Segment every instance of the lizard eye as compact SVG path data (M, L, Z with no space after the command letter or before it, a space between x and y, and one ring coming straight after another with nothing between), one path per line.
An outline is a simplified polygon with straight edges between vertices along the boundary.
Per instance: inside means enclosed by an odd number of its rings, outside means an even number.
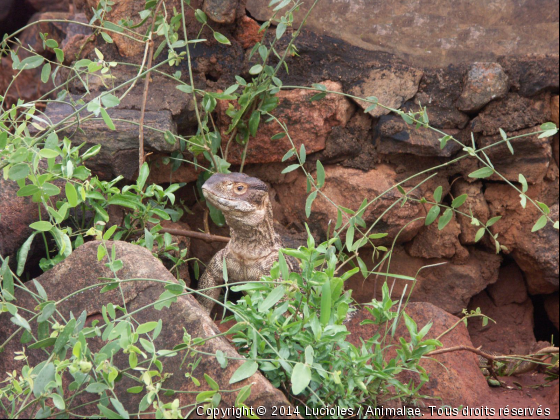
M235 193L240 195L245 193L247 190L247 186L242 184L237 184L236 186L235 184L234 191Z

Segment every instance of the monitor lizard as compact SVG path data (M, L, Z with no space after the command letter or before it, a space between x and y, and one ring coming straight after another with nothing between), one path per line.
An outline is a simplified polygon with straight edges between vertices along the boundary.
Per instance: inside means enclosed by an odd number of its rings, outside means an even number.
M198 298L200 303L210 313L222 289L219 285L223 285L223 265L225 260L227 269L228 283L259 281L262 276L269 275L273 263L278 260L278 253L282 246L282 241L280 237L275 231L273 224L273 214L268 187L263 181L242 173L231 173L227 174L215 173L202 186L203 195L212 205L221 210L230 229L231 239L225 247L214 255L200 279L199 284L199 289L215 288L201 292ZM286 261L291 271L299 271L299 263L292 257L286 256Z

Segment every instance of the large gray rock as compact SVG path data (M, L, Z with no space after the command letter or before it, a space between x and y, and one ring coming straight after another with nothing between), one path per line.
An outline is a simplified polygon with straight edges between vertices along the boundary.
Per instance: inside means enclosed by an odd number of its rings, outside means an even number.
M123 268L118 273L122 295L118 288L103 294L99 294L100 286L81 291L66 299L61 300L72 293L102 282L101 277L115 278L110 269L105 266L106 259L100 262L96 258L99 242L90 242L76 249L70 257L37 279L51 300L58 301L57 310L68 320L71 311L77 318L84 310L87 316L86 326L96 319L104 325L101 314L102 306L111 303L118 305L126 304L127 309L138 323L161 320L163 325L160 335L153 342L157 350L169 350L183 342L183 328L194 338L198 337L209 339L196 348L211 355L190 353L182 363L185 353L181 352L176 356L160 358L163 364L162 375L167 375L164 388L180 391L172 396L159 395L164 402L170 402L178 398L181 406L195 403L196 393L208 389L203 376L207 374L217 382L222 390L237 388L253 383L252 392L245 404L256 407L262 405L271 410L273 406L289 406L288 402L282 393L276 389L258 372L242 382L230 385L229 381L232 374L244 362L224 337L213 337L221 333L204 310L191 295L180 296L170 307L157 311L152 306L164 290L164 283L148 280L130 281L126 279L151 279L175 283L175 279L147 249L122 242L107 242L108 247L115 246L116 257L123 261ZM113 390L129 413L137 412L139 403L146 393L146 389L138 394L127 393L127 389L140 383L124 375ZM14 351L21 351L21 331L5 346L0 362L0 372L20 371L25 363L13 359ZM99 398L98 393L79 393L68 408L79 415L92 415L99 413L96 404L86 404ZM17 328L9 321L10 313L0 314L0 340L2 344ZM33 310L37 303L29 294L17 290L17 305ZM40 349L27 349L28 363L34 366L46 359L46 354ZM119 350L113 356L113 363L120 369L129 368L128 355ZM233 407L237 392L223 392L220 407ZM106 342L99 337L88 339L88 346L93 351L99 351ZM227 368L222 369L214 355L219 349L229 358ZM192 373L189 364L201 359L192 375L205 385L197 386L184 373ZM23 317L30 318L26 312L20 311ZM36 322L32 321L31 326L36 332ZM63 322L56 313L56 320ZM34 287L28 283L31 290L35 291ZM139 354L139 362L144 359Z
M535 53L558 53L558 3L554 0L499 0L491 2L463 0L449 1L437 0L421 1L398 0L387 2L360 0L345 1L327 0L319 2L308 18L307 27L315 32L338 38L366 50L390 52L407 59L415 65L433 67L494 60L501 55L517 55ZM260 21L268 20L273 13L266 0L248 0L246 6L252 17ZM304 0L301 12L294 15L297 25L314 1Z
M477 62L470 67L465 78L463 91L457 102L457 108L462 111L467 112L475 112L479 110L492 100L503 97L509 90L508 78L501 66L497 63L487 63Z

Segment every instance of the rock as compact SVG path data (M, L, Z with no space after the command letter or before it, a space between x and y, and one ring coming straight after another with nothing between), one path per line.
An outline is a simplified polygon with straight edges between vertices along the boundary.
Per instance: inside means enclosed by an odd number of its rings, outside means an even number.
M45 49L43 45L43 41L40 37L39 33L48 33L48 39L54 39L60 46L66 36L67 31L70 24L61 22L50 22L45 20L66 20L74 17L67 12L46 12L44 13L35 13L28 22L30 23L39 22L28 27L20 34L19 38L23 47L34 50L37 53L44 56L53 56L54 50L49 48ZM22 60L27 57L35 55L22 49L18 51L18 57ZM71 24L73 27L78 25Z
M398 181L398 176L390 165L380 164L376 168L366 172L334 165L325 165L326 181L322 190L333 202L350 209L357 211L364 199L370 201L395 185ZM368 226L381 217L371 233L378 232L388 233L388 237L381 239L382 244L390 244L398 235L398 243L407 242L415 236L423 225L423 220L418 220L408 224L414 219L425 215L424 208L419 204L408 201L404 206L396 205L392 209L382 216L385 211L398 200L401 195L395 188L386 193L365 210L362 217ZM319 194L312 206L311 218L307 219L305 209L307 182L305 177L299 173L292 183L274 185L275 189L278 195L278 199L284 210L284 216L290 224L302 225L302 221L306 221L312 230L322 238L326 237L329 226L329 220L333 226L337 219L337 208ZM431 186L425 184L411 194L416 196L426 192ZM347 220L345 215L342 220Z
M400 299L406 287L406 296L413 290L410 300L416 302L429 302L452 314L459 314L468 304L471 298L491 284L497 281L501 259L499 255L489 253L472 248L468 248L469 254L468 260L457 263L446 259L425 259L412 257L408 255L403 247L395 247L390 260L390 264L385 264L375 271L389 273L387 280L393 299ZM352 297L361 303L369 302L374 297L380 298L384 277L371 275L365 281L359 272L346 281L345 288L353 290ZM369 270L373 270L378 261L372 261L372 251L367 249L362 249L359 254ZM389 275L396 274L416 278L414 285L411 280L397 279ZM421 268L434 264L441 264L434 267Z
M341 95L329 94L323 100L311 102L308 101L316 92L300 89L287 91L282 91L278 94L279 100L279 105L273 112L278 119L288 126L290 135L298 151L303 143L308 154L319 151L324 149L326 140L334 126L346 126L354 110L352 103ZM282 131L275 121L265 123L262 119L256 137L250 139L245 163L261 163L280 162L287 151L291 149L292 145L287 137L277 140L271 140L272 136ZM232 119L225 114L229 102L220 100L217 107L218 115L218 126L222 134L223 141L222 146L225 150L229 136L225 133ZM229 150L228 161L233 164L241 164L244 146L232 141ZM326 81L322 83L330 90L341 91L341 85L334 82Z
M512 90L518 91L520 95L530 97L544 91L553 91L558 92L559 87L559 60L558 49L552 54L531 54L523 56L516 56L510 55L502 57L498 60L509 78Z
M560 329L559 326L559 296L558 292L553 294L549 295L545 298L544 304L546 312L550 320L554 325L556 329Z
M376 139L377 151L384 154L405 153L421 156L437 156L450 157L462 149L462 146L453 141L449 141L444 149L441 149L439 139L444 136L428 128L416 128L412 125L408 125L402 118L394 115L389 115L381 117L376 129ZM455 129L446 129L446 133L455 137L459 137L460 131Z
M81 112L80 131L71 124L59 132L59 136L66 136L72 139L74 145L86 143L84 150L97 144L102 146L100 153L88 161L88 167L102 178L122 175L127 179L132 180L138 168L138 146L139 130L137 125L118 120L124 120L139 123L141 111L115 108L110 108L106 110L112 119L116 130L110 130L102 119L83 119L90 113L85 110ZM145 112L144 124L161 131L144 129L144 143L146 149L169 153L179 149L178 142L171 146L164 138L164 132L168 130L176 134L176 125L169 111L162 110ZM47 107L45 113L52 123L56 124L75 112L72 105L58 102L51 102ZM73 117L66 122L75 122L77 118ZM84 105L76 105L78 109Z
M191 374L204 384L203 373L211 376L223 390L233 388L229 383L230 376L244 362L224 337L214 337L221 332L191 295L180 296L170 307L157 311L151 306L164 290L163 284L151 281L124 281L133 278L142 278L173 282L174 278L148 250L123 242L108 242L109 247L115 246L116 255L123 263L123 269L119 271L122 293L117 289L100 295L99 288L86 288L100 282L99 277L113 277L111 270L105 266L104 261L97 262L97 247L100 242L89 242L76 249L67 259L37 279L51 300L58 301L73 292L85 288L87 289L58 304L57 309L68 321L70 311L77 317L84 310L87 316L86 327L95 319L104 324L101 314L102 306L112 302L122 306L124 298L129 312L145 307L133 315L138 324L161 319L163 327L154 344L157 349L170 349L183 342L183 328L193 337L213 338L204 342L198 349L213 355L209 356L192 353L188 356L181 354L160 359L163 364L161 375L168 374L165 380L165 388L181 391L170 397L158 395L166 403L178 398L181 406L194 404L197 393L207 389L205 385L198 387L189 379L185 379L184 373L191 373L190 364L202 358ZM251 395L246 402L249 406L290 406L281 392L273 387L258 371L248 379L234 385L235 388L253 383ZM139 383L124 375L113 391L128 412L136 412L140 401L147 391L136 394L127 393L126 389ZM92 415L98 413L97 405L90 403L100 397L94 393L81 393L74 398L70 408L75 415ZM10 313L0 314L0 335L2 343L17 328L9 321ZM2 372L20 371L24 364L20 361L14 361L12 357L1 357L0 368ZM16 294L18 306L33 309L38 303L19 290ZM34 366L45 359L45 353L41 350L27 349L28 363ZM128 355L118 350L112 358L112 362L121 369L129 368ZM13 355L14 351L21 350L19 333L7 344L4 354ZM220 407L233 407L237 392L229 393L223 392ZM222 369L214 355L220 349L229 358L227 369ZM88 340L88 347L93 351L98 351L105 342L97 336ZM29 318L28 313L19 311L24 317ZM36 324L34 320L31 327L36 331ZM68 387L69 381L63 384ZM34 287L28 283L34 292Z
M559 95L555 95L551 97L551 105L550 103L551 111L551 121L555 123L557 127L560 126L559 103Z
M316 4L305 25L312 31L341 39L354 46L367 50L388 51L408 60L415 65L423 67L442 67L478 61L492 61L501 55L518 55L532 53L558 53L558 25L557 2L553 0L500 0L498 8L495 3L482 2L433 0L427 3L398 0L387 2L355 1L349 2L334 0L327 0ZM246 8L252 17L259 21L267 21L274 12L267 2L260 0L248 0ZM296 27L300 23L311 4L307 2L299 13L294 13ZM541 10L551 10L549 14L538 13Z
M508 78L503 69L498 63L484 62L477 62L471 66L465 78L463 90L461 95L457 101L457 108L462 111L470 113L478 111L492 100L503 97L509 90Z
M132 29L136 33L135 40L125 35L113 32L110 34L120 54L125 57L137 57L140 61L143 56L145 47L142 37L151 29L152 20L150 17L142 26ZM106 21L117 24L123 19L127 22L131 20L132 26L138 25L142 20L139 13L145 9L145 2L133 0L119 0L110 6L110 10L105 13L104 17ZM179 0L167 0L165 4L168 22L175 15L174 10L181 14L181 4ZM99 0L86 0L82 10L90 20L93 15L93 11L98 7ZM185 8L186 15L189 9Z
M479 181L470 183L461 179L459 179L453 183L453 196L457 197L464 194L468 196L464 204L458 209L466 214L471 214L482 223L488 222L490 210L482 192L483 184ZM459 237L461 244L468 245L474 245L476 233L480 227L472 224L472 218L458 214L456 215L461 231Z
M213 22L225 24L230 24L234 22L236 15L236 11L238 4L238 0L204 0L203 7L202 9Z
M539 138L538 134L519 138L509 141L514 150L513 155L505 143L492 147L485 151L494 166L495 170L505 177L508 181L518 182L519 174L523 174L528 182L533 184L540 182L547 173L550 164L552 153L549 138ZM500 135L480 137L477 142L479 148L486 147L502 140ZM538 127L531 128L507 134L509 138L538 131ZM495 174L486 179L498 181L502 179L496 174ZM478 163L481 168L482 163Z
M423 227L407 248L408 254L413 257L428 259L433 258L446 258L450 259L456 257L458 261L464 261L468 259L469 254L468 250L463 247L459 241L459 237L461 230L459 223L458 224L454 215L453 218L443 230L439 230L437 223L432 223L431 225Z
M174 159L171 159L169 164L163 163L170 158L164 154L153 154L146 158L150 165L150 174L148 178L148 184L152 183L160 185L170 183L189 183L197 180L199 175L208 165L204 160L201 166L196 167L192 164L193 156L189 154L182 157L188 162L181 162L180 166L175 170L173 170Z
M401 109L406 112L411 110L415 112L420 110L419 105L426 108L430 126L439 129L464 129L470 120L467 114L459 111L454 107L447 107L435 105L425 105L417 99L418 105L410 101L404 104ZM418 98L419 94L415 97Z
M247 49L252 48L255 44L263 39L263 34L261 31L259 34L260 25L253 19L247 16L244 16L238 21L234 35L236 39L241 45L243 49Z
M388 68L375 68L367 73L362 75L362 79L351 86L349 90L350 94L363 98L374 96L377 98L379 103L385 106L397 109L401 107L403 103L412 98L416 94L423 72L420 70L405 66L393 66ZM373 117L377 117L389 114L389 110L379 106L368 112ZM365 110L372 104L364 101L357 100L357 103Z
M9 16L14 0L5 0L1 2L0 3L0 22L4 20L5 18Z
M414 99L415 102L429 107L435 106L447 109L452 109L456 110L455 103L461 95L463 90L463 79L468 70L467 64L455 64L451 66L440 68L440 67L424 69L424 76L421 81L419 87L418 92Z
M421 360L420 366L424 368L430 376L430 380L418 391L422 394L430 396L441 400L436 403L456 407L463 405L478 406L485 400L488 390L488 386L485 379L480 370L477 356L473 353L467 352L450 352ZM423 302L416 302L407 304L405 311L417 324L418 331L429 323L433 324L424 339L436 338L454 325L460 319L431 304ZM371 319L371 315L363 308L357 315L352 318L347 327L350 332L349 341L356 346L361 347L360 337L366 340L374 336L377 331L374 325L361 326L360 322L366 319ZM474 347L472 343L467 330L463 323L459 325L440 339L444 348L460 345ZM400 347L397 337L403 337L406 341L410 341L410 335L401 318L394 336L394 341L385 343ZM406 371L397 376L403 383L407 383L411 380L416 383L418 382L417 374ZM393 346L387 353L386 360L397 357ZM380 333L384 335L384 327Z
M500 269L497 282L488 286L487 293L497 307L499 307L514 303L521 304L525 303L528 298L527 289L522 272L515 262L509 262L502 266Z
M17 197L17 193L19 186L13 181L0 177L0 255L5 258L11 256L12 262L14 261L16 251L17 251L33 231L28 225L39 220L39 212L37 203L32 202L32 197Z
M506 184L488 184L485 191L485 197L491 211L491 216L502 216L502 219L492 226L491 230L494 235L498 234L500 243L506 246L525 276L529 294L548 294L557 291L559 286L559 268L558 232L549 221L546 227L536 232L531 232L533 226L541 214L535 207L528 203L526 209L522 209L519 203L518 193ZM528 189L527 195L540 201L547 202L539 193L539 185ZM558 204L549 203L551 212L548 216L553 220L558 220Z
M550 121L551 115L550 98L550 94L543 94L536 98L525 98L516 93L512 93L502 99L491 102L488 106L484 108L472 122L472 131L476 133L480 132L486 136L499 134L499 128L501 128L506 132L513 132L531 127L538 126L545 122Z
M484 290L472 299L468 309L473 310L480 308L481 312L497 322L490 321L484 328L480 319L470 319L468 325L470 336L475 347L482 346L482 351L494 352L502 354L529 354L536 343L534 335L533 306L531 300L527 299L522 303L511 303L497 306ZM502 287L508 287L505 282Z
M38 12L57 11L68 11L71 0L24 0L26 4Z

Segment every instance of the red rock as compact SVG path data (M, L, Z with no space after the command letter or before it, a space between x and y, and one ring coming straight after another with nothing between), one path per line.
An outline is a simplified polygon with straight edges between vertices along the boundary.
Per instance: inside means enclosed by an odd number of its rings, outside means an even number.
M559 295L557 292L546 297L544 303L546 312L551 322L555 325L556 329L560 329L559 324L560 326L559 317Z
M551 97L551 121L555 123L557 127L560 126L559 103L559 97L560 96L556 95Z
M536 342L534 334L533 306L531 300L527 298L523 303L510 303L498 306L494 303L487 293L483 291L472 299L468 309L473 310L480 308L481 312L496 322L489 321L487 326L483 327L481 319L469 319L468 328L473 344L477 347L482 345L482 350L504 354L527 354L531 352Z
M324 149L327 137L334 126L345 126L352 115L354 107L350 101L341 95L329 94L323 100L311 102L308 100L317 92L301 89L282 91L278 94L279 106L272 112L281 122L287 125L291 137L297 150L304 144L308 154L319 151ZM259 163L280 162L285 153L293 147L287 137L277 140L271 140L272 136L283 131L275 121L266 123L263 116L256 137L250 138L245 163ZM217 107L219 128L222 133L223 141L222 145L225 150L229 136L225 134L231 120L225 113L229 104L229 101L219 101ZM232 141L227 159L231 164L241 164L244 146ZM324 84L329 90L341 91L341 84L325 80Z
M457 108L462 111L467 112L474 112L479 110L492 100L503 97L509 90L508 78L502 67L497 63L489 63L479 62L473 64L465 77L463 92L457 101Z
M527 291L527 287L524 280L522 271L520 269L514 262L510 262L500 267L499 273L497 282L488 286L487 290L488 294L496 306L500 307L508 304L515 303L521 304L527 301L528 297Z
M243 49L248 49L253 47L256 43L261 41L263 37L263 32L259 33L260 25L256 21L251 18L247 16L243 16L242 18L238 20L237 26L234 35L237 40L241 45Z
M470 183L459 178L453 185L453 196L457 197L464 194L468 196L464 204L458 209L469 216L471 211L474 217L482 223L488 222L490 211L484 197L482 190L483 186L482 182L476 182ZM472 218L457 214L457 220L460 226L461 230L459 238L461 243L465 245L474 245L476 233L480 227L472 224Z
M432 357L436 360L423 359L420 364L428 373L430 377L429 382L423 385L419 393L441 399L436 405L450 405L455 408L461 405L478 406L484 403L488 387L485 379L480 370L477 357L474 353L466 352L451 352ZM419 302L406 305L405 312L416 322L418 331L427 324L433 322L432 327L424 339L435 338L457 323L458 318L429 303ZM375 325L359 326L360 322L365 319L371 319L371 315L364 308L346 325L351 334L348 340L356 346L361 346L360 338L367 340L377 332ZM441 338L444 348L461 345L473 347L466 328L462 322L453 330ZM387 344L392 344L399 348L398 337L402 337L408 342L411 337L401 318L392 341L389 335ZM418 384L418 375L412 372L405 371L398 376L399 380L406 383L411 380ZM386 360L396 357L395 346L387 352ZM379 332L384 335L384 327Z
M197 180L200 173L210 165L204 160L198 159L199 163L203 166L195 168L194 164L187 162L182 162L178 169L172 172L173 160L171 159L169 164L164 164L162 160L165 157L160 154L156 154L154 155L150 155L147 159L150 165L150 174L148 179L148 183L153 183L159 185L169 183L178 183L182 182L187 183ZM183 158L192 161L192 156L187 156Z
M203 6L203 10L212 21L218 23L226 24L230 24L235 21L236 11L238 4L238 0L204 0Z

